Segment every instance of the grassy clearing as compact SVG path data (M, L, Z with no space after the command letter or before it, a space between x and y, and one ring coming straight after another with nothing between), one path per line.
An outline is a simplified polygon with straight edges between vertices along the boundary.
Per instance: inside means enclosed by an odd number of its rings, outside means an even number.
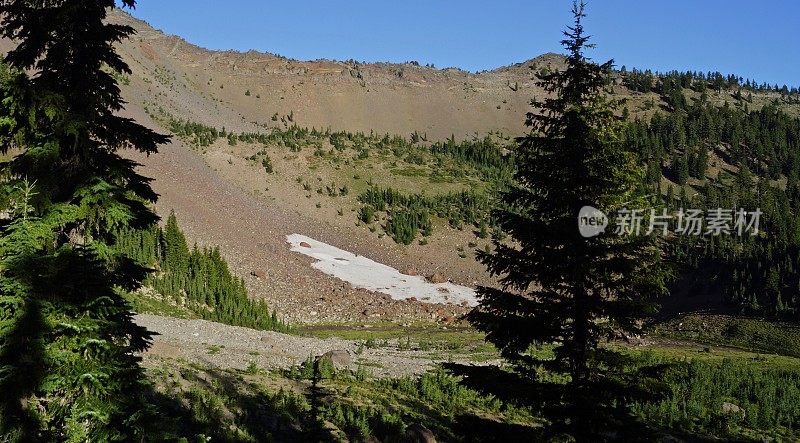
M721 348L674 345L636 348L617 343L605 345L632 360L625 371L630 372L644 368L660 368L663 372L660 389L668 395L664 399L639 400L628 406L632 418L646 425L654 435L676 435L694 438L720 437L733 439L786 441L800 437L800 359L791 356L798 342L790 343L795 329L767 322L745 319L717 318L717 329L710 329L706 317L708 344ZM482 338L481 334L468 328L453 330L413 325L405 328L392 324L379 324L369 328L322 326L306 329L304 334L320 337L339 337L363 341L379 346L384 343L400 347L406 342L424 343L426 339L436 342L441 349L454 348L468 349ZM565 378L541 372L538 379L558 384L566 382ZM781 356L763 349L770 339L776 337L784 341L771 344L769 348L783 347ZM735 343L746 344L748 339L763 346L747 346L752 350L728 348ZM714 338L713 331L730 330L732 321L737 332ZM533 351L539 358L547 358L550 348L544 346ZM537 418L545 423L548 417L544 414ZM532 409L521 406L533 417Z
M209 437L214 441L400 441L411 426L422 425L429 429L442 441L461 441L474 438L474 426L462 426L461 423L479 423L488 419L505 425L508 431L525 430L531 432L542 422L529 412L461 385L459 378L439 370L418 378L384 379L371 378L362 369L354 373L337 372L330 368L315 369L312 361L287 372L269 372L254 368L226 371L164 359L160 364L148 371L155 384L153 396L163 418L153 430L155 436L175 441L185 438L191 441Z
M652 334L659 337L684 340L716 346L726 346L740 348L744 350L796 357L800 357L800 326L783 322L777 322L754 318L717 315L705 315L691 314L659 324L653 327Z
M122 296L129 302L134 312L142 314L149 314L167 316L175 318L188 319L195 319L200 318L187 306L179 304L173 300L162 296L153 290L148 290L144 293L127 293Z
M483 334L469 327L452 327L444 328L425 323L417 323L407 326L403 326L393 323L379 323L367 327L360 325L318 325L302 327L297 330L298 334L322 339L334 337L347 340L361 341L363 348L389 347L404 350L416 350L426 352L444 352L456 354L471 354L474 360L481 361L498 357L496 350L492 345L486 343Z
M568 380L541 373L527 388L540 387L505 394L492 391L490 380L501 374L511 375L507 370L485 368L486 378L458 374L458 368L437 369L418 377L374 378L362 367L355 371L336 371L330 365L310 360L288 371L264 371L253 364L245 370L220 370L176 360L162 360L148 371L155 385L154 397L163 417L158 431L175 438L211 437L215 441L402 441L406 432L420 424L432 431L439 441L538 441L544 437L543 429L553 418L538 404L553 401L542 389L556 389ZM800 436L800 360L788 357L766 356L740 351L707 352L684 348L618 348L631 362L626 370L632 372L644 368L660 368L663 374L660 379L667 397L635 400L627 409L629 418L643 426L642 434L634 436L634 441L650 441L674 437L691 440L722 438L749 441L793 441ZM540 356L547 355L547 349L541 349ZM462 367L468 370L482 370L474 367Z
M631 408L632 414L652 426L682 431L702 436L748 440L775 441L794 440L800 437L800 361L793 358L729 351L710 353L679 352L674 349L657 349L648 351L634 351L630 352L641 366L668 365L661 379L666 386L668 397L660 401L634 403Z
M361 324L320 324L305 326L298 326L297 331L299 335L320 338L326 338L335 337L348 340L385 339L395 339L410 337L414 338L437 338L450 341L478 340L483 342L483 334L470 327L464 326L441 327L424 322L417 322L404 325L390 322L380 322L367 325Z

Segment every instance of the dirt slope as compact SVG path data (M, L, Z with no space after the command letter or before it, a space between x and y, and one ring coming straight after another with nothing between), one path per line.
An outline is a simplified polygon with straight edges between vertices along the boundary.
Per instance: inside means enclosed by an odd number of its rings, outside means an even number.
M245 277L252 295L267 299L287 319L312 322L355 321L382 318L402 319L429 318L439 310L439 317L448 317L464 310L459 308L397 302L382 296L353 288L310 267L311 259L289 251L285 235L300 232L336 246L405 270L420 257L411 257L395 244L382 248L369 241L346 235L284 207L267 204L220 177L194 152L175 139L171 144L162 147L157 155L148 156L132 153L127 154L143 165L142 172L155 179L152 186L160 196L156 209L163 217L174 209L189 239L203 246L218 246L236 274ZM125 113L141 122L150 121L140 108L131 103ZM430 269L437 269L448 274L456 270L446 264L429 263ZM266 271L267 278L262 280L250 275L254 271Z
M411 65L382 64L324 61L301 62L263 53L212 52L190 44L177 37L165 35L127 14L117 12L111 17L115 21L137 28L137 35L120 45L120 52L133 68L132 88L158 98L158 103L184 112L210 124L233 126L253 122L268 123L276 113L280 116L292 114L299 126L409 135L414 130L434 138L444 138L454 134L459 138L495 130L516 134L523 130L523 117L534 91L530 67L561 62L558 56L546 55L526 63L477 75L454 69L441 70Z
M175 116L234 131L263 131L265 127L282 124L271 119L274 113L301 126L408 134L417 130L433 139L499 130L516 134L522 130L521 119L531 93L528 64L477 76L456 70L438 70L408 65L358 65L328 61L298 62L267 54L205 51L176 37L166 36L124 13L114 13L111 19L137 28L137 35L119 46L119 50L134 72L123 80L123 92L129 103L126 113L157 128L142 109L161 107ZM447 319L465 311L459 307L394 302L380 295L360 291L309 268L309 260L288 251L284 236L297 232L404 270L414 269L427 275L439 273L464 285L490 281L480 265L471 260L447 260L430 251L401 247L387 239L365 238L361 232L297 208L308 203L294 201L290 194L271 202L252 195L240 181L247 171L226 169L221 156L203 158L176 139L156 156L135 158L144 165L143 173L154 178L154 187L161 197L156 209L164 216L174 208L190 239L204 245L218 245L238 275L245 276L252 295L265 298L290 320L307 322L372 321L378 319ZM265 271L268 276L264 281L249 275L254 271ZM560 62L557 56L544 56L539 62Z

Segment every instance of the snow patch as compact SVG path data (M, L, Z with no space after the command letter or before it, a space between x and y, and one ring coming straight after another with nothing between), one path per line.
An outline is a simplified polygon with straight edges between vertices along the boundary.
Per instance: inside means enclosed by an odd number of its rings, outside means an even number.
M406 275L391 267L299 234L287 235L287 241L291 246L291 251L312 257L317 260L311 267L349 283L355 287L386 294L395 300L405 300L413 297L420 301L436 304L441 303L477 305L477 296L473 289L451 283L433 284L422 277ZM312 247L300 246L304 243Z

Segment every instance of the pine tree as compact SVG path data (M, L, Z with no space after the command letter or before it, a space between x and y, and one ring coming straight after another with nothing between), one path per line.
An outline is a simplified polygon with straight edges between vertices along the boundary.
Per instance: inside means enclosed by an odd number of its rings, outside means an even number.
M736 192L738 196L738 207L747 208L750 210L757 207L756 200L753 190L754 190L755 182L752 173L746 164L742 164L734 182Z
M134 32L130 27L105 23L106 13L115 6L114 0L39 2L4 0L0 2L0 36L19 43L5 58L12 70L2 87L0 151L18 153L11 161L0 164L0 187L9 204L2 208L11 215L0 223L0 431L11 441L130 441L142 439L148 409L142 395L145 378L134 353L148 348L150 333L134 324L132 314L120 291L137 289L148 271L115 249L115 231L122 228L146 228L157 220L147 204L157 199L146 178L135 172L136 163L119 156L118 150L128 148L155 154L158 145L169 139L115 114L124 106L112 72L131 73L112 46ZM123 0L123 6L134 7L134 0Z
M688 159L686 155L679 155L674 166L675 167L676 181L681 186L685 185L688 181L690 174L689 167L689 163Z
M672 209L675 205L675 201L674 188L672 184L668 184L667 190L665 198L666 205L668 209Z
M709 160L708 151L705 147L701 147L696 158L695 169L694 175L696 179L704 180L708 169L708 162Z
M555 370L570 374L573 414L574 432L583 432L592 425L578 418L599 405L588 400L595 388L609 390L611 385L601 369L604 352L598 350L599 337L618 336L637 332L637 321L653 311L653 304L647 299L664 291L664 273L659 269L660 249L649 236L618 236L612 230L592 238L582 238L576 225L579 211L586 206L595 206L610 215L626 204L645 203L638 193L644 174L637 158L619 141L625 124L613 113L619 102L609 101L605 87L613 62L598 65L585 58L584 49L589 47L583 28L584 5L575 3L573 9L575 20L562 42L568 51L565 70L539 76L539 86L551 95L532 103L543 112L528 114L527 123L533 130L520 140L516 155L517 166L516 183L502 195L502 208L495 214L503 230L513 238L512 242L494 241L495 253L480 253L479 258L493 275L500 277L501 288L479 287L480 305L467 316L474 326L487 333L487 340L496 345L504 357L519 364L533 361L527 352L533 344L556 343L555 360L540 362Z
M188 269L189 263L189 248L185 236L178 226L177 219L174 211L171 211L164 228L164 257L165 268L168 272L173 271L177 274L182 274Z

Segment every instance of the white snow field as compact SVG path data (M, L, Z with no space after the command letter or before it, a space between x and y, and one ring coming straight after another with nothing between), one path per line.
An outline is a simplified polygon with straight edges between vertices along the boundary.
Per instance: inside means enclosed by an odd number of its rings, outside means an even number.
M465 303L469 306L477 306L477 298L474 289L450 283L435 284L428 281L423 277L406 275L391 267L299 234L287 235L287 241L291 246L291 250L311 257L317 260L312 267L349 283L355 287L386 294L396 300L405 300L413 297L422 302L428 303L461 304Z

